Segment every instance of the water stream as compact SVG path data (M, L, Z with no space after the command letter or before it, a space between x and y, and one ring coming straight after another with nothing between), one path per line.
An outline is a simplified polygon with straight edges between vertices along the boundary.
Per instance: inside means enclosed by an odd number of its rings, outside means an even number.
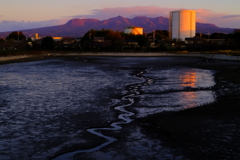
M121 131L125 124L131 124L133 119L165 111L176 111L199 106L208 103L212 103L215 99L214 91L212 91L210 87L214 86L213 71L187 67L179 64L184 63L195 63L201 61L195 58L153 57L99 57L97 58L88 58L88 61L77 60L71 61L67 60L57 59L1 65L0 70L0 114L1 118L0 123L0 159L10 160L11 159L44 159L58 155L55 159L70 159L75 155L79 153L86 153L99 151L113 143L116 143L117 138L103 134L101 131ZM83 136L87 134L91 134L97 137L106 139L103 143L86 150L70 149L73 146L84 145L95 141ZM136 140L133 149L139 147ZM120 113L117 117L115 113ZM132 131L136 133L140 131ZM146 141L150 140L146 137Z
M128 101L129 103L124 105L120 105L113 108L123 113L119 114L118 119L120 121L114 122L112 123L109 128L91 128L86 130L89 132L95 135L106 139L107 141L104 143L103 143L100 145L90 149L84 150L80 150L67 153L61 155L53 159L54 160L68 160L73 159L74 155L81 153L87 153L97 151L106 146L114 142L115 141L117 141L117 139L112 137L107 136L101 133L102 130L109 131L119 130L122 129L122 125L130 123L130 122L134 120L130 118L132 116L136 114L132 112L126 110L126 107L130 107L135 102L133 97L140 94L139 88L142 86L147 85L153 83L153 79L143 76L141 75L145 72L144 71L140 71L140 72L132 76L135 76L142 79L144 79L146 80L142 83L130 85L128 89L130 92L129 94L125 95L120 99L123 101Z

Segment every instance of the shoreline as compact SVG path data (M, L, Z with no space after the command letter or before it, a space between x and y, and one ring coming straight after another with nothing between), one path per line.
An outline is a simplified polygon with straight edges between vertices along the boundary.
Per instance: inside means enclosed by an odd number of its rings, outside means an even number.
M219 94L220 95L215 103L209 104L186 110L176 112L162 113L151 115L144 118L136 119L133 122L142 127L143 131L154 138L161 139L163 143L166 147L175 148L185 157L192 159L225 159L240 158L240 142L240 117L240 109L239 105L240 93L240 85L232 85L231 80L233 79L237 81L233 83L240 83L240 75L239 71L240 65L239 61L240 57L236 56L231 56L216 54L205 54L193 53L183 54L161 53L73 53L69 54L53 53L42 53L44 54L34 55L2 57L0 59L0 64L14 63L39 60L53 58L73 57L76 56L80 57L95 56L148 56L183 57L183 56L190 57L199 57L206 58L205 63L197 64L189 64L190 67L202 68L220 71L215 75L217 87L216 91L221 91L225 93L223 95ZM230 135L225 135L226 131Z
M48 58L61 57L86 56L99 56L122 57L126 56L127 57L162 57L169 57L200 57L210 59L219 60L236 61L240 61L240 56L232 56L224 54L206 54L194 52L190 53L169 53L163 52L159 53L149 52L150 53L142 52L138 52L134 53L130 52L123 53L119 52L114 52L110 53L106 52L99 52L93 53L89 52L79 53L64 53L46 52L48 53L31 54L27 54L12 56L8 56L0 57L0 64L12 63L28 61L32 61L44 59Z
M161 139L163 143L166 147L174 148L188 159L194 159L199 160L204 159L208 160L213 159L240 159L240 144L239 146L240 138L240 106L240 63L235 60L223 59L213 59L208 61L204 64L195 64L190 66L212 70L216 70L218 72L214 75L216 84L212 89L216 92L216 101L212 103L203 105L193 108L175 112L165 112L148 116L140 119L136 119L137 123L142 127L142 131L154 138Z
M144 136L161 141L160 145L164 148L170 148L176 151L177 155L181 155L179 159L191 159L200 160L204 159L208 160L217 159L240 159L240 115L240 75L239 71L240 65L239 61L224 59L222 55L214 58L209 58L202 55L202 58L195 55L196 58L200 58L200 63L191 63L184 64L184 66L211 70L216 70L215 79L216 85L209 89L216 91L216 101L212 103L185 110L173 112L164 112L151 115L141 118L134 118L134 121L129 125L125 126L122 131L123 135L127 135L132 126L135 126L140 129ZM124 145L124 140L131 140L113 133L109 133L121 140L116 144L112 144L119 146ZM81 159L87 159L88 154L80 154L75 157ZM107 154L110 149L111 151L111 145L105 147L102 152ZM183 57L178 55L176 58ZM187 56L192 56L188 54ZM120 147L120 152L122 152Z

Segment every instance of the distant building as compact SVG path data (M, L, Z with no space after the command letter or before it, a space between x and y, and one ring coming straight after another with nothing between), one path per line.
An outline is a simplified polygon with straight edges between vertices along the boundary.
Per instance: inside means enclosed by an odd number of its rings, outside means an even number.
M40 38L38 33L35 33L33 37L31 37L32 41L35 41L40 39L41 37Z
M192 10L177 10L179 11L174 11L170 12L169 25L169 35L171 39L180 39L184 41L186 37L187 38L191 38L195 36L196 32L196 11Z
M219 44L223 44L225 41L225 39L206 39L207 42L212 43Z
M62 38L62 42L64 45L68 45L74 43L75 40L72 38L65 37L67 38Z
M127 34L141 35L143 35L143 28L139 27L128 27L124 29L124 33Z
M53 41L60 41L64 38L62 37L51 37L55 40Z
M104 37L94 37L94 39L95 47L99 47L97 48L102 47L110 46L111 44L111 40L104 39L106 38Z
M185 38L185 44L201 44L203 41L203 39L199 37L194 37L192 38Z
M39 39L39 34L37 33L35 33L35 39Z

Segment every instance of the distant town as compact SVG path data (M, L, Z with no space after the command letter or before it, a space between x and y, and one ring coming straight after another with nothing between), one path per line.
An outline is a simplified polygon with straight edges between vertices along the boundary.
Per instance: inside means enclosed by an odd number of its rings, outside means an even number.
M88 52L86 51L97 52L133 52L137 51L146 52L171 52L171 51L184 53L191 52L205 52L210 51L223 52L240 51L240 29L234 29L232 33L221 33L217 32L209 33L196 33L196 12L192 10L181 10L179 11L173 11L170 13L169 24L169 30L164 30L156 29L151 32L145 33L143 27L133 26L126 27L122 30L115 31L110 29L105 29L103 28L98 30L94 29L90 29L82 37L52 36L42 36L38 33L36 33L31 37L27 37L20 31L15 31L4 37L0 38L0 55L3 56L7 54L23 51L40 51L44 50L67 51L80 51Z

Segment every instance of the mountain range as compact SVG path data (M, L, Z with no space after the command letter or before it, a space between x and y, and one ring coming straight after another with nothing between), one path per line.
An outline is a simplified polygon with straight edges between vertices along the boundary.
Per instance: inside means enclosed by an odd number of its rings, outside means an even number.
M153 31L154 30L168 30L169 26L169 19L164 17L149 18L143 16L139 17L135 17L131 19L129 18L125 18L121 16L117 16L119 17L110 18L105 20L91 19L73 19L69 20L66 24L55 26L47 27L32 29L22 30L22 32L26 37L30 37L34 36L35 33L39 33L40 38L41 37L47 36L74 37L80 37L84 35L85 33L91 29L99 30L104 29L109 29L117 31L123 31L125 27L135 26L144 28L144 32L148 33ZM222 33L232 33L234 29L232 28L222 28L217 26L213 24L203 23L198 23L197 21L196 28L196 32L205 34L217 32ZM1 34L0 32L0 37L6 37L10 33L12 32L2 32Z

